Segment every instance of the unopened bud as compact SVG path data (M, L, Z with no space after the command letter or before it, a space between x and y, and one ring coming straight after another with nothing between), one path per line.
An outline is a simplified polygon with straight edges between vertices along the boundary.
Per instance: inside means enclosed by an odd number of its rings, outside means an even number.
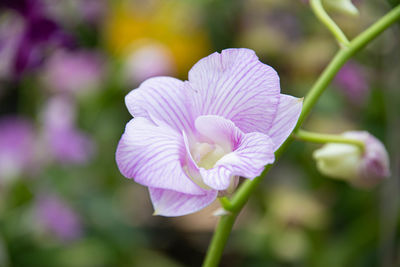
M359 13L358 9L356 7L352 2L351 0L323 0L323 2L327 9L333 10L339 12L349 15L353 16L357 16Z
M355 131L342 133L342 136L358 140L364 142L365 148L363 152L360 147L350 144L328 143L318 150L314 151L313 156L317 163L318 170L323 174L330 177L346 180L359 187L371 187L377 184L383 179L390 175L388 154L385 148L381 142L367 132L358 132Z

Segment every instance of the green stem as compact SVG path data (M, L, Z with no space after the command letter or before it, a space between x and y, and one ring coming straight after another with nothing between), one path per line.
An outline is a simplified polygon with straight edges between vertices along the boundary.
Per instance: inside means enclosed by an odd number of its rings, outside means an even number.
M329 84L344 63L354 54L361 49L396 21L400 19L400 4L349 43L348 47L339 51L315 83L305 98L300 116L296 126L295 131L300 127L320 96ZM219 222L206 255L203 267L211 267L218 266L219 261L236 217L258 185L268 172L272 165L267 165L261 175L252 180L247 179L238 189L232 198L230 203L230 207L231 214L222 216ZM294 137L290 136L274 154L277 160L291 143Z
M400 4L397 7L393 9L383 17L351 41L348 47L340 50L326 68L310 90L305 99L300 117L295 129L300 127L320 96L339 70L349 58L359 51L391 25L395 22L400 19Z
M364 151L365 145L362 141L354 139L344 137L344 136L332 134L323 134L305 131L303 130L297 130L297 131L293 133L294 138L297 139L305 141L324 144L325 143L336 143L349 144L357 146L362 150L360 151Z
M317 17L331 32L342 47L346 47L350 44L347 38L340 28L337 25L330 17L326 12L323 7L321 0L311 0L310 3L312 9L314 13Z
M222 207L227 211L232 211L232 207L231 203L227 197L222 197L218 198Z
M218 266L223 251L226 243L228 239L233 226L237 215L235 212L231 214L222 216L217 226L210 244L209 249L203 264L204 267Z

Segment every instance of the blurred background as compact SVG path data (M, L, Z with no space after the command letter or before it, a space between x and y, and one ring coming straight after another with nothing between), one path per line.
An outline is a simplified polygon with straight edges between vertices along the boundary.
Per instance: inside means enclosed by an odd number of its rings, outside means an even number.
M118 141L130 116L124 104L124 95L151 76L166 75L187 79L187 72L196 61L212 52L231 47L246 47L254 50L263 62L274 67L280 75L282 92L303 97L337 50L336 42L313 15L307 1L295 0L125 0L0 0L0 266L50 266L73 267L122 266L200 266L217 220L212 214L219 206L218 202L199 213L178 218L154 217L147 189L122 176L116 166L114 155ZM324 177L318 173L311 155L318 145L295 142L269 174L240 215L220 266L400 266L399 202L400 132L400 22L386 32L344 66L318 103L304 129L326 133L340 133L347 130L367 130L384 142L390 153L392 177L373 189L356 188L345 182ZM360 11L359 17L331 14L351 39L389 10L393 1L361 1L354 1Z

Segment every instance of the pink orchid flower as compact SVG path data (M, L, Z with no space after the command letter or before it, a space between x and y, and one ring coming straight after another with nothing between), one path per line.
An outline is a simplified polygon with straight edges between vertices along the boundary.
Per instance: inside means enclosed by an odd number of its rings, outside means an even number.
M279 77L273 68L260 62L254 52L248 49L226 49L219 53L214 53L195 64L189 72L188 82L169 77L157 77L148 79L127 95L125 101L128 109L134 118L128 123L119 143L116 154L116 160L121 173L141 184L148 187L156 215L171 216L180 216L195 212L211 204L219 194L232 190L236 184L239 176L252 179L260 175L266 165L274 162L274 152L290 134L296 124L302 108L302 99L280 94Z

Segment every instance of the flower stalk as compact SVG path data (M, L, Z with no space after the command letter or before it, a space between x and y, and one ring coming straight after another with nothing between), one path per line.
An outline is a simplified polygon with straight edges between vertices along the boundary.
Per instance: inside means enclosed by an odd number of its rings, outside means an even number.
M233 209L232 210L232 205L230 201L227 197L221 197L219 198L218 198L222 207L226 210L228 211L232 211Z
M325 10L322 4L321 0L311 0L310 3L312 9L314 13L321 22L329 29L336 39L341 47L346 47L349 45L349 41L346 36L340 28L330 17Z
M295 139L304 141L309 142L324 144L327 143L336 143L349 144L354 145L358 147L363 151L365 150L365 145L362 141L345 137L341 135L329 134L323 134L305 131L300 129L293 133L293 135Z
M345 49L340 49L332 60L319 77L305 98L302 111L294 132L298 130L323 92L346 61L357 52L359 51L395 22L400 20L400 4L384 16L350 42ZM218 266L224 248L236 218L240 211L246 203L252 193L268 172L272 165L267 165L261 175L252 180L246 180L238 189L230 201L230 208L231 214L225 215L221 217L213 236L204 262L202 267L211 267ZM293 141L293 135L285 141L275 153L276 160L282 154ZM311 0L311 2L321 2L318 0Z

